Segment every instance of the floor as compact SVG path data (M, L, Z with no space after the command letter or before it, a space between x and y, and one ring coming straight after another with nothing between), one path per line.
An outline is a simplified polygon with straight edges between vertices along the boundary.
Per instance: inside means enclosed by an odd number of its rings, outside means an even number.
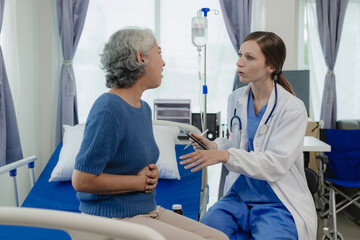
M341 212L337 214L337 220L338 230L342 235L344 240L359 240L360 238L360 223L357 223L353 220L351 220L351 216L345 212ZM323 222L319 221L318 226L318 231L317 240L321 240L322 234L322 223Z
M343 238L343 239L350 240L356 240L360 239L360 220L358 217L358 212L356 212L357 214L352 215L348 212L346 211L350 208L346 209L345 209L337 214L337 221L338 231L342 234ZM318 225L318 229L317 240L321 240L322 239L323 231L323 227L322 222L319 217ZM317 195L315 195L315 203L319 202L318 201ZM352 216L357 216L357 219L356 219ZM358 211L356 208L353 210ZM331 223L330 226L332 226L333 225ZM332 227L330 228L333 229Z

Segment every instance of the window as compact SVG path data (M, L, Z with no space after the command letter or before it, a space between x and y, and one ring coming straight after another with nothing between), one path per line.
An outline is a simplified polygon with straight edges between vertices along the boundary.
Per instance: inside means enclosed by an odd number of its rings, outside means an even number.
M350 0L346 11L340 44L334 72L337 80L336 84L337 92L338 119L360 119L360 94L358 90L360 89L360 71L359 73L360 65L360 25L355 23L360 23L360 1L356 0Z
M195 16L197 11L203 7L220 10L220 6L217 0L207 1L205 6L200 2L188 0L176 2L170 1L155 1L143 0L134 2L105 0L103 1L91 1L89 7L84 28L74 60L74 66L77 84L79 116L79 122L85 122L91 106L97 97L108 90L105 86L104 72L99 67L99 55L112 33L125 26L143 26L152 29L158 37L158 42L161 47L166 65L164 69L162 85L156 89L146 91L143 96L143 100L147 101L153 108L153 100L158 98L191 99L192 112L200 112L200 82L198 78L199 67L198 62L198 52L191 42L191 18ZM223 123L226 119L226 112L227 98L231 91L236 68L237 55L230 41L221 13L216 16L212 11L208 17L207 72L207 83L209 91L208 98L208 112L216 112L221 111Z
M356 0L350 0L347 7L344 20L341 38L337 57L334 71L336 79L337 103L337 119L341 120L346 119L360 119L360 93L356 90L360 89L360 83L358 80L360 77L359 68L360 70L360 25L355 23L360 22L360 2ZM307 49L305 61L308 61L308 65L310 70L310 88L311 102L314 120L320 120L321 105L325 78L327 70L318 34L318 28L316 14L316 6L314 0L305 0L305 9L306 15L305 20L307 25L305 33L305 45Z
M104 73L100 68L100 59L99 55L102 51L105 44L113 33L119 29L126 26L135 26L133 25L143 26L154 29L154 1L143 0L139 0L133 3L128 1L120 1L105 0L101 1L90 1L83 31L81 37L74 59L74 70L76 78L77 88L78 109L79 113L79 123L85 122L88 114L94 102L100 95L108 90L105 85L105 77ZM143 7L139 8L140 4Z

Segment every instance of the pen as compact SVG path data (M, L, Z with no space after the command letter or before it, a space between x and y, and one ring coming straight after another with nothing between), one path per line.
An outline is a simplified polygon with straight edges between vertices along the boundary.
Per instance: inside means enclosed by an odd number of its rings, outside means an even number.
M205 135L208 131L208 129L205 130L205 131L200 134L200 136L201 136ZM184 150L188 148L192 143L191 140L190 142L184 149Z

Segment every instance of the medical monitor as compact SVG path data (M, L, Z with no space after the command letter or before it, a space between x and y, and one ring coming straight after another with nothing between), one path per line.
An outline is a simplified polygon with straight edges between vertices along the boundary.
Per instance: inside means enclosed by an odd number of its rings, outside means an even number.
M297 97L303 101L305 105L308 116L309 116L309 112L310 92L309 81L310 75L309 70L286 70L288 71L283 71L283 73L289 82L293 89Z

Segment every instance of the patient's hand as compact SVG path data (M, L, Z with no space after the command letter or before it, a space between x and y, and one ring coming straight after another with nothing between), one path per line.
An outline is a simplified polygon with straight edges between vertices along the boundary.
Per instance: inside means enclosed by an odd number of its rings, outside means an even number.
M140 185L139 188L140 191L144 191L146 193L151 193L155 188L157 184L159 177L159 172L157 166L154 164L149 164L138 173L137 176L139 177L139 181Z
M159 172L157 167L156 164L149 164L148 167L150 171L147 172L146 176L148 177L146 181L146 185L147 184L145 189L145 193L150 193L155 189L158 182L159 176Z
M139 186L138 190L141 191L146 191L148 177L147 174L151 172L150 171L149 166L147 166L143 168L137 175L137 176L139 180L138 183L139 181Z

